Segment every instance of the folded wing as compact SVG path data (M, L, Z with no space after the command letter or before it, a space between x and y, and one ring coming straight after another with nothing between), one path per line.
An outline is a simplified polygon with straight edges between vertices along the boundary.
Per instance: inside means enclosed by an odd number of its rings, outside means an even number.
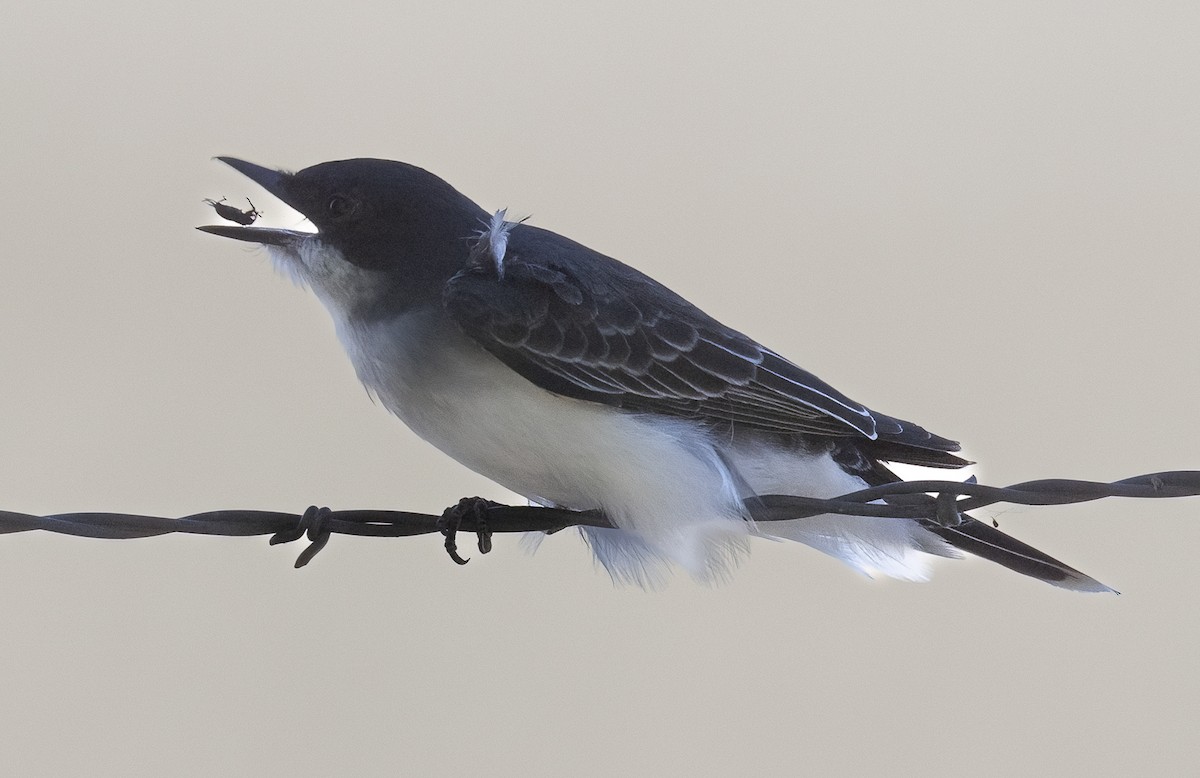
M444 290L444 307L467 335L524 377L550 391L583 400L701 420L713 424L731 424L780 433L862 437L875 442L888 459L952 467L966 462L947 453L960 448L956 442L930 434L920 426L873 412L771 350L721 324L640 272L548 231L522 225L511 231L502 274L495 262L474 263L451 279Z

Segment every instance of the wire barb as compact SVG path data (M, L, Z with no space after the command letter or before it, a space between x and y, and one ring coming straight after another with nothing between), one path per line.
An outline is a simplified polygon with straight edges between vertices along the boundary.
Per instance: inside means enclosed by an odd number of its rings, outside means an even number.
M936 500L936 520L939 525L946 528L953 528L962 524L964 520L957 506L957 496L952 492L944 492L938 494Z

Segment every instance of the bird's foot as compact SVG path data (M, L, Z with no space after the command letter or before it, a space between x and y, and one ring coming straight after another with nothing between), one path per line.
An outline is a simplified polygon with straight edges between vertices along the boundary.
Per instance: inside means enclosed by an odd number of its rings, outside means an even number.
M457 549L456 535L465 520L476 532L479 552L485 554L492 550L492 533L488 527L486 515L489 508L501 506L500 504L480 497L463 498L455 505L445 510L438 522L438 528L445 537L445 550L456 564L463 565L470 560L460 556Z

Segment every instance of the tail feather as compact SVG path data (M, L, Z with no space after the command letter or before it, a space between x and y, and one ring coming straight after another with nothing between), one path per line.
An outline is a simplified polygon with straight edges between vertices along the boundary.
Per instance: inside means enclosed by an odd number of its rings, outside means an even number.
M964 521L956 527L949 528L930 521L919 522L924 529L940 538L955 549L978 556L1020 573L1065 589L1084 592L1115 592L1115 590L1033 547L973 518L964 517ZM902 449L898 451L881 448L879 441L843 441L833 447L832 458L847 472L857 476L872 487L901 480L881 459L941 467L958 467L951 461L957 458L943 452Z
M940 537L954 547L996 563L1014 571L1066 589L1084 592L1117 592L1113 589L1056 559L980 521L969 518L957 527L943 527L932 522L922 522L926 529Z

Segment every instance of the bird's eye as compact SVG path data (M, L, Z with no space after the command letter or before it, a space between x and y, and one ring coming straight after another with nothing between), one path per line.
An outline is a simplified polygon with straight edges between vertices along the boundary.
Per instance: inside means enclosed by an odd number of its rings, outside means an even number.
M336 219L344 218L354 212L357 207L357 202L351 198L343 195L334 195L329 200L327 204L327 212L330 217Z

